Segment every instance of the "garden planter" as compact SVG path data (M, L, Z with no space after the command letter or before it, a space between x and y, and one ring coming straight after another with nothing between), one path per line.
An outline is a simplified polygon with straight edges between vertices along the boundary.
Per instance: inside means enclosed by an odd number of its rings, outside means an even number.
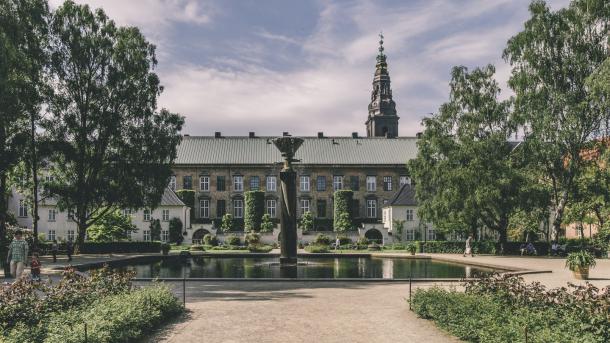
M588 266L587 268L578 267L573 270L573 274L576 279L583 280L587 280L589 276L589 270Z

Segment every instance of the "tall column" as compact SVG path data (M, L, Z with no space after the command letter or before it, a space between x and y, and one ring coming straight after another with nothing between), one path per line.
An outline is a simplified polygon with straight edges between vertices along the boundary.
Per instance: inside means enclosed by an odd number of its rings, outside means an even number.
M291 169L283 169L280 173L281 188L280 209L281 241L281 249L280 264L296 264L297 260L297 227L296 204L296 172Z

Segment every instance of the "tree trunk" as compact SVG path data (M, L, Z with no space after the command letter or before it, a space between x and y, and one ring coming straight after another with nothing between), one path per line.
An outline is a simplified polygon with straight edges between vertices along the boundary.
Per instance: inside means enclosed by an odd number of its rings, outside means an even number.
M74 248L74 252L75 254L80 253L81 247L84 242L87 227L86 218L86 214L83 209L79 209L77 215L78 215L77 222L77 238L76 243Z
M32 251L38 251L38 223L39 219L38 212L38 174L37 176L38 168L37 151L36 147L35 114L32 112L30 115L30 126L31 124L30 140L31 168L33 185L32 192L33 201L32 216L33 220L32 224L33 230L33 244Z
M10 266L4 262L6 261L8 251L7 247L8 247L7 237L6 216L8 208L7 189L7 177L5 171L0 171L0 263L4 268L4 273L5 277L10 277Z
M564 212L567 201L568 195L568 191L564 190L560 199L557 205L554 212L553 227L553 233L555 242L559 239L559 235L561 231L561 225Z

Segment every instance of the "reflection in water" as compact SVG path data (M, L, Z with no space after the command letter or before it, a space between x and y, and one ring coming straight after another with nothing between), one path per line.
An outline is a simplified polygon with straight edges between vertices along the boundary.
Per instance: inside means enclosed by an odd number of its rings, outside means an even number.
M377 258L365 257L342 257L300 258L298 266L287 268L281 268L276 257L257 258L207 257L198 256L190 258L169 258L158 261L119 267L119 269L136 271L138 277L180 278L184 277L193 278L326 278L382 278L386 279L431 278L462 278L491 272L491 269L442 262L425 259Z

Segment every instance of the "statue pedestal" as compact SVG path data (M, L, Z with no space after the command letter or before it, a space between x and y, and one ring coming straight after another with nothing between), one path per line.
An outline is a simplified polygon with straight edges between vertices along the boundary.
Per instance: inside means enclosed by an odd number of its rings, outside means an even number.
M281 170L280 175L281 186L280 209L281 239L281 251L280 264L283 265L296 264L297 260L297 237L296 194L296 171L289 169L291 170Z

